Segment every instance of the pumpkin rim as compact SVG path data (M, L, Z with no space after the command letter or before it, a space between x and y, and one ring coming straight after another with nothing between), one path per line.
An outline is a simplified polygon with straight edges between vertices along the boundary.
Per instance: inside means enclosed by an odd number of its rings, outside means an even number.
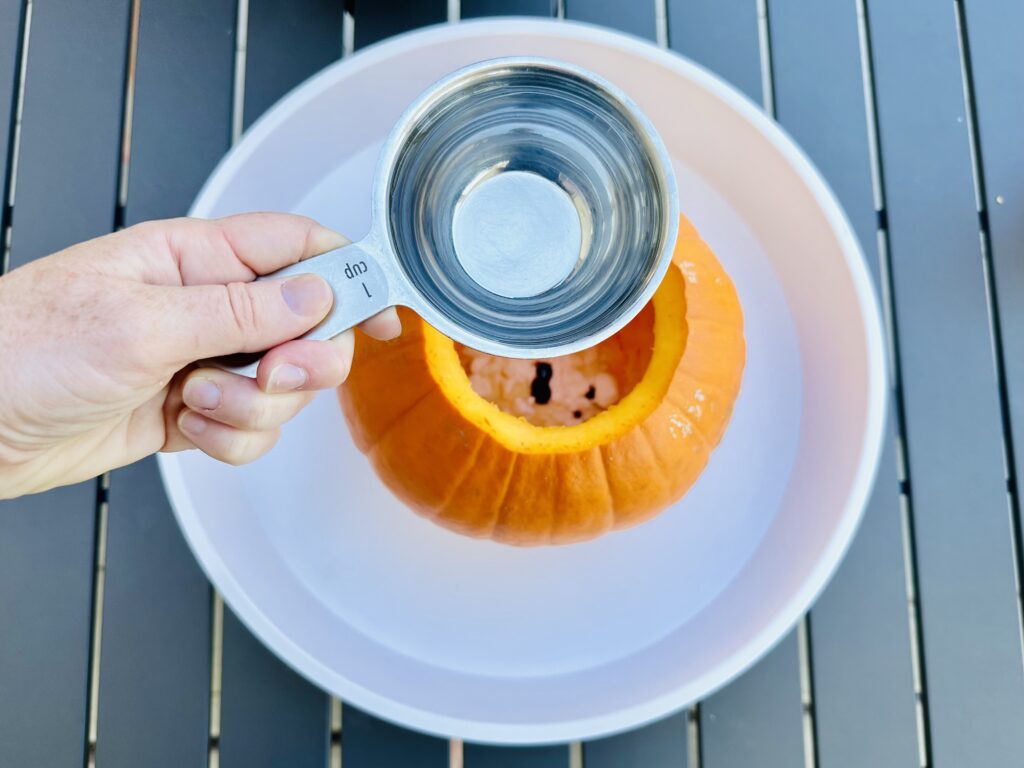
M643 375L628 393L604 411L579 424L545 426L532 424L523 417L503 411L498 405L477 394L472 388L469 377L459 359L455 342L424 322L423 327L423 343L428 371L445 400L465 419L508 450L525 454L546 454L571 453L600 446L613 441L640 424L660 405L668 391L686 348L688 329L686 318L686 287L683 275L677 265L672 264L651 300L653 312L651 355Z

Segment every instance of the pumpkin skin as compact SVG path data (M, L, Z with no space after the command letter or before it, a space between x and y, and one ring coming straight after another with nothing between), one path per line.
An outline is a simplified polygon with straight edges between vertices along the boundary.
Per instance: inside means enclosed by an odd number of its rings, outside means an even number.
M682 216L672 266L645 312L653 312L653 348L641 379L617 403L583 423L566 426L538 426L502 410L473 391L453 344L409 310L400 310L404 335L387 343L360 336L349 380L339 390L340 401L357 447L366 454L382 481L410 508L439 524L462 534L518 545L563 544L585 540L647 520L680 498L697 479L723 435L739 392L745 359L742 311L732 282L689 221ZM637 319L617 334L622 345L631 344Z

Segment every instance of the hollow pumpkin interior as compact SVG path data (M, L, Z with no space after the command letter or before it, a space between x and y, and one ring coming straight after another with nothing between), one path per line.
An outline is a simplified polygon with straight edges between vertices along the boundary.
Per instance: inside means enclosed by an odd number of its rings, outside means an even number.
M646 418L661 403L685 349L687 335L685 289L682 275L674 267L669 272L650 303L620 331L591 349L560 358L541 360L509 360L470 350L454 342L428 326L424 328L427 362L432 376L449 402L465 417L508 448L525 453L562 453L598 446L616 438Z
M641 381L649 364L654 344L652 307L648 304L627 326L595 346L570 355L534 360L504 358L477 351L456 343L459 360L475 393L494 404L502 411L522 418L536 426L570 426L582 423L615 405Z

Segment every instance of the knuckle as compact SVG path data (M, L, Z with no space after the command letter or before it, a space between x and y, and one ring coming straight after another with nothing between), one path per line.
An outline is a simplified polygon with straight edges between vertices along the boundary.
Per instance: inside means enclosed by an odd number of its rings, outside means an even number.
M257 315L255 305L247 284L238 282L232 282L224 286L231 318L239 335L246 347L248 347L249 342L256 337L258 326Z
M132 236L136 236L144 240L154 238L161 235L164 228L175 225L175 219L160 221L154 220L139 222L128 227L123 231Z
M248 453L247 448L251 440L248 435L238 434L232 436L226 443L223 448L219 457L221 461L233 466L240 466L249 462L255 457L250 457Z
M221 460L233 466L240 466L251 462L259 458L272 448L276 442L279 434L279 429L248 432L242 432L232 436L232 438L225 447Z
M275 409L271 396L260 393L254 396L246 407L243 419L245 428L252 430L264 430L276 426Z

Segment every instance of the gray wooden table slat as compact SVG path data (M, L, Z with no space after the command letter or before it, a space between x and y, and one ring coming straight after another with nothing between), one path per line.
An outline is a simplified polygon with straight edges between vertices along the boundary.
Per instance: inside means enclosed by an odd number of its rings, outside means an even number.
M671 48L685 55L724 78L758 104L762 104L762 84L760 66L758 26L755 0L667 0L668 43Z
M161 482L154 457L112 473L109 503L99 693L97 759L103 766L200 766L206 763L209 721L211 590L178 529ZM231 0L188 0L174 4L143 3L140 8L131 150L125 223L183 215L206 177L229 145L234 51L235 3Z
M211 590L181 536L162 488L155 459L150 458L113 472L109 503L100 670L97 764L110 768L145 765L154 768L198 768L206 765L209 721Z
M232 0L180 0L174 3L141 3L140 12L127 201L125 213L126 226L150 219L184 215L210 172L230 145L236 2Z
M623 2L619 0L564 0L565 8L565 18L576 21L587 22L607 26L617 30L653 40L656 36L655 2Z
M973 2L965 5L966 23L971 58L981 160L985 182L987 218L999 309L1015 459L1015 472L1018 500L1024 477L1024 142L1020 139L1024 118L1024 50L1019 43L1024 37L1024 3L981 3ZM1024 505L1018 504L1018 512L1024 515Z
M336 0L303 0L299 2L284 0L250 0L248 10L247 52L245 65L244 126L248 127L281 97L304 80L340 58L342 51L342 5Z
M88 0L65 7L55 3L34 3L27 70L15 206L13 210L11 268L74 243L109 232L114 224L130 0Z
M798 644L795 629L761 661L725 688L706 699L701 706L701 740L703 768L745 768L752 765L761 768L789 768L804 765L801 694L798 673Z
M584 761L586 768L621 768L634 766L646 768L695 768L689 761L688 717L686 712L682 712L645 727L609 737L589 742L584 745Z
M911 489L914 516L932 756L936 765L1006 765L1018 763L1024 751L1024 678L1022 671L1020 624L1004 474L1001 421L994 370L979 235L955 15L951 5L941 12L928 0L906 0L900 3L871 3L869 13L896 311L905 395Z
M460 10L461 18L465 19L495 15L520 15L551 16L555 14L555 0L462 0Z
M356 48L362 48L390 36L431 24L447 21L447 0L354 0L354 43Z
M329 700L326 694L290 669L263 646L225 606L221 711L220 762L223 767L268 765L325 766L329 744ZM246 127L291 89L340 57L342 45L342 10L339 3L314 0L291 2L285 0L251 0L249 5L245 72L244 123Z
M831 584L812 611L812 648L817 748L821 764L833 768L864 766L912 766L918 761L914 690L900 521L900 500L894 430L891 419L886 432L886 445L873 494L854 542ZM837 195L857 233L876 284L880 288L875 209L856 7L846 0L830 0L809 4L794 0L772 0L769 10L776 117L818 166Z
M0 0L0 197L0 211L6 207L6 188L9 172L9 148L13 139L11 130L14 123L15 96L19 70L20 44L22 37L25 5L23 0ZM0 227L6 224L5 215L0 215Z
M86 748L86 711L90 639L96 483L91 481L42 494L0 503L0 705L0 766L82 766Z
M890 421L875 487L859 529L838 571L811 611L811 639L817 748L821 765L838 768L866 766L918 766L916 708L904 573L897 484L895 439Z
M326 694L302 678L270 653L250 632L226 606L224 616L224 650L222 671L220 765L224 768L253 768L283 766L291 768L323 768L327 765L330 736L329 700Z
M799 661L795 632L789 635L772 653L738 679L703 703L701 713L701 747L705 766L716 768L752 765L790 767L803 761L802 714L799 683ZM755 2L707 2L681 5L675 2L668 9L669 41L672 49L692 58L734 84L755 101L762 102L758 28Z
M82 765L85 749L97 483L90 482L0 504L0 642L0 689L18 694L0 697L0 765ZM19 157L16 204L13 214L12 268L80 240L108 232L113 224L128 25L128 0L95 0L64 7L46 3L34 4L24 99L23 129Z
M343 709L342 742L343 765L347 768L407 768L412 765L418 768L448 768L448 741L408 730L379 719L346 704Z
M562 745L531 747L501 747L472 744L464 744L464 768L566 768L569 760L568 747Z

